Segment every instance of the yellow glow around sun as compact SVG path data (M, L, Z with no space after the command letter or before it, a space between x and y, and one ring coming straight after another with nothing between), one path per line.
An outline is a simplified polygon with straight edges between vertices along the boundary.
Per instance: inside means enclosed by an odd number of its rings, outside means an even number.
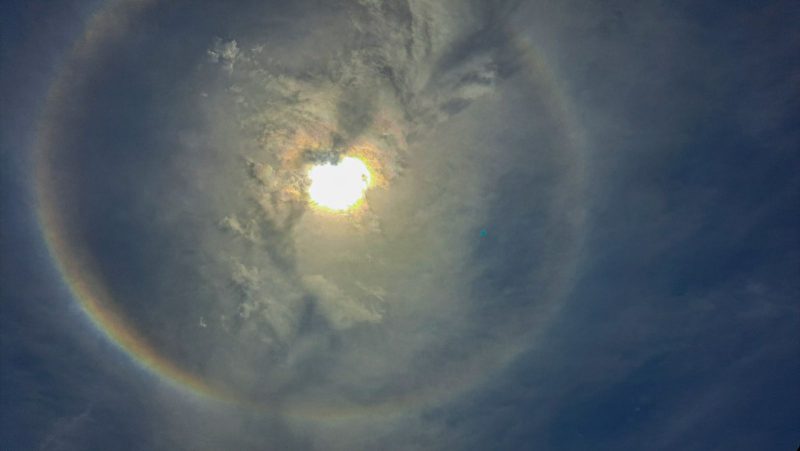
M311 183L309 190L309 195L313 203L322 207L336 211L346 210L356 204L363 196L370 183L370 173L364 162L357 158L344 156L338 164L327 163L313 166L308 173Z

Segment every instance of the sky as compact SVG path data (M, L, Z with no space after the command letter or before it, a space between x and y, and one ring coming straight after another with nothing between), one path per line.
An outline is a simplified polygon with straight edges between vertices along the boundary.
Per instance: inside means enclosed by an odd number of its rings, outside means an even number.
M0 4L2 118L0 200L0 443L8 450L339 450L366 449L430 450L635 450L796 449L800 440L800 308L800 63L800 5L790 1L720 2L471 0L201 1L116 0L47 2L6 0ZM309 167L360 158L370 170L369 188L357 206L337 214L309 199Z

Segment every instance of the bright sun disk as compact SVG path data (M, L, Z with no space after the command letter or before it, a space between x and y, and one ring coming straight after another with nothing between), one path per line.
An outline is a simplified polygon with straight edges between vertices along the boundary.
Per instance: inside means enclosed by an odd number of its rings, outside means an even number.
M363 196L370 183L370 173L364 162L357 158L351 157L344 157L336 164L328 163L316 165L310 168L308 175L311 181L309 189L309 195L313 203L328 209L338 211L346 210L356 204Z

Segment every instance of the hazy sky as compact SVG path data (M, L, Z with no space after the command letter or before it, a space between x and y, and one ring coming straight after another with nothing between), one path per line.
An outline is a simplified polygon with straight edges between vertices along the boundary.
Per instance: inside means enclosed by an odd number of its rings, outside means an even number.
M2 3L2 316L2 372L0 440L10 450L162 449L166 450L539 449L794 449L800 442L800 390L792 376L800 373L800 100L798 63L800 7L794 2L456 1L69 1ZM356 156L371 169L371 184L362 203L340 215L321 209L308 199L310 166Z

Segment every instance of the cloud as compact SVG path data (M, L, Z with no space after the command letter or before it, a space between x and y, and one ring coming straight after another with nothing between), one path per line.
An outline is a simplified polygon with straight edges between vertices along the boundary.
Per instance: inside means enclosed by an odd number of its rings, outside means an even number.
M410 280L409 266L424 260L423 241L441 240L439 218L450 216L456 187L439 191L438 198L414 212L414 221L408 221L383 206L395 190L415 197L416 186L394 187L401 179L402 163L412 152L425 152L408 146L411 139L421 140L438 125L477 99L492 92L499 79L491 48L482 48L479 55L464 54L460 59L447 54L448 43L474 33L481 19L451 22L437 6L421 2L389 9L373 4L353 4L341 14L331 16L337 30L348 30L338 41L327 36L323 45L315 32L291 44L280 42L280 48L258 36L243 35L227 41L216 38L208 51L213 65L200 67L202 72L212 74L217 63L229 75L217 85L197 88L208 95L200 102L213 126L231 141L217 144L221 158L237 158L230 149L233 142L244 165L213 177L241 187L241 198L214 204L223 235L205 252L216 269L206 277L234 280L230 286L221 286L218 296L226 303L241 303L216 315L223 324L229 324L233 309L245 324L261 317L276 333L271 345L288 349L310 310L337 330L349 329L356 323L382 323L390 309L389 302L403 302L423 308L422 300L407 300L401 283L387 286L388 281ZM325 218L305 208L305 169L309 156L329 152L354 152L367 159L380 183L362 212L351 218ZM459 156L457 152L443 153L430 159L433 168ZM386 224L405 223L418 237ZM307 12L298 24L316 21L314 12ZM294 59L302 51L316 56L305 61ZM475 13L465 6L452 7L467 15ZM235 251L243 245L265 252ZM334 48L327 56L315 47ZM215 315L205 314L205 323L211 325ZM478 218L462 218L465 226ZM392 245L389 234L402 241ZM213 79L213 75L200 75L197 79ZM432 263L428 269L439 271Z
M346 329L359 322L380 322L382 315L376 309L363 301L359 301L345 295L341 289L320 275L310 275L303 278L305 284L317 297L319 308L335 329Z
M41 451L55 450L74 449L69 443L69 436L73 434L79 434L82 428L86 428L88 423L92 423L91 412L91 405L86 410L72 417L64 418L59 419L53 427L51 431L42 441L38 448Z

